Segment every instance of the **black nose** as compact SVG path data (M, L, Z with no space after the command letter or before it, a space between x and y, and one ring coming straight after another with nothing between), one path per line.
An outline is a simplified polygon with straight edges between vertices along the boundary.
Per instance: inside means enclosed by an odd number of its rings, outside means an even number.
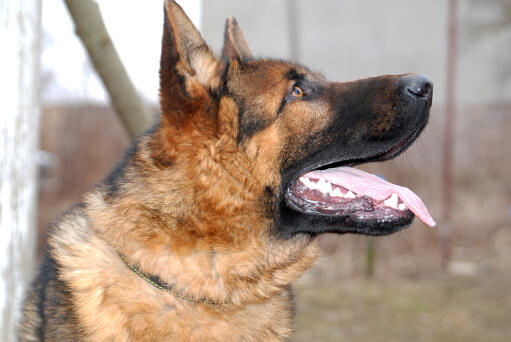
M431 97L432 93L433 84L430 78L424 75L415 74L404 76L401 80L403 85L404 90L415 96L420 97L424 97L426 98Z

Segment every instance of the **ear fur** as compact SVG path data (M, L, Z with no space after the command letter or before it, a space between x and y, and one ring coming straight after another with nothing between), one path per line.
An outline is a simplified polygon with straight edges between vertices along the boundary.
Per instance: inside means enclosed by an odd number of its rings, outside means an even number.
M222 51L222 60L234 58L244 60L252 58L252 54L241 29L234 17L229 17L226 21L225 27L224 38L224 45Z
M166 0L164 6L164 24L160 65L160 100L162 112L178 108L180 103L186 104L204 94L205 90L216 88L220 82L219 73L220 63L202 38L199 32L180 6L174 0Z

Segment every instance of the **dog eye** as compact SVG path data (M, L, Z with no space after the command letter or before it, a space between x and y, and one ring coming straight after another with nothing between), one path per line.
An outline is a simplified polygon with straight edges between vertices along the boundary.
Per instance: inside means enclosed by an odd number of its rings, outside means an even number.
M299 86L295 85L291 91L291 96L296 97L300 97L304 96L304 92Z

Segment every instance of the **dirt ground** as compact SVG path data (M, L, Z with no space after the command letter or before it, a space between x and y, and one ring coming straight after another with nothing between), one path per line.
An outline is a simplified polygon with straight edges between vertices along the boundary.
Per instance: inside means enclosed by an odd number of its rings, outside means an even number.
M316 267L307 273L295 286L296 305L295 334L293 341L316 341L320 342L336 341L365 342L412 341L416 342L447 341L479 342L483 341L502 342L511 341L511 258L493 257L483 259L474 264L460 264L459 270L443 273L437 269L438 264L432 260L409 260L409 265L416 263L415 269L401 269L390 274L380 274L371 279L357 275L350 276L336 271L342 261L338 255L329 255L322 258Z

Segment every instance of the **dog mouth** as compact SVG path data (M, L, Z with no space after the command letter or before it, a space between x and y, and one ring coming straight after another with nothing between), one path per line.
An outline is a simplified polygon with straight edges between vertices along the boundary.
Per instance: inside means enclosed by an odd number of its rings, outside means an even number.
M303 214L333 222L342 221L343 226L357 228L354 232L362 232L368 234L388 234L408 226L416 215L423 223L434 228L436 224L420 197L408 188L393 184L373 174L348 166L326 168L322 167L304 174L290 185L287 189L284 197L286 205L293 210ZM393 158L405 150L415 139L419 133L415 132L385 153L370 159L377 161L385 160ZM346 165L360 164L361 161L342 163Z
M436 224L421 199L408 188L393 184L367 172L351 167L339 167L323 170L316 170L303 175L289 187L285 196L287 205L293 209L309 215L332 216L339 218L344 218L345 224L359 226L366 224L375 224L379 226L390 225L406 225L410 223L415 215L427 225L432 227Z

